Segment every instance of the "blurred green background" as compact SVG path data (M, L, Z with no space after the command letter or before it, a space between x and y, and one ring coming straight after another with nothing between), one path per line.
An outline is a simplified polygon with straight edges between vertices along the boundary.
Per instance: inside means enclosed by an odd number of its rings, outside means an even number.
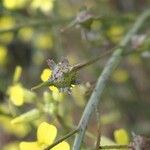
M61 1L55 0L1 0L0 3L0 149L9 150L9 144L13 144L26 139L30 140L35 138L35 131L38 123L42 120L46 120L54 123L60 129L60 134L64 135L67 131L67 127L72 127L78 124L80 118L98 77L111 54L103 58L98 62L80 71L78 77L81 84L73 88L71 95L65 94L61 95L57 92L55 93L46 88L40 89L34 92L29 91L32 87L42 81L40 78L43 69L48 68L46 61L49 58L59 63L62 57L67 57L71 64L75 64L83 62L102 54L116 46L122 38L130 29L139 14L145 10L150 8L150 0L97 0L65 0ZM129 45L126 46L126 54L120 65L111 76L103 95L100 105L100 114L101 130L102 134L114 140L113 133L117 128L125 128L131 137L131 132L146 135L150 135L150 76L150 18L142 27L140 31L132 39ZM27 112L32 109L37 108L38 110L47 104L48 99L52 99L48 103L48 110L44 111L40 117L34 118L20 125L12 127L10 121L21 114ZM15 96L23 91L24 95L22 104L18 106L11 99L11 89L13 85L17 85L18 91ZM96 135L97 131L96 117L95 113L89 125L89 131ZM89 23L86 15L81 17L81 12L86 12L93 17ZM87 145L92 145L91 141L87 139ZM76 19L81 18L81 23ZM13 150L17 149L15 145Z

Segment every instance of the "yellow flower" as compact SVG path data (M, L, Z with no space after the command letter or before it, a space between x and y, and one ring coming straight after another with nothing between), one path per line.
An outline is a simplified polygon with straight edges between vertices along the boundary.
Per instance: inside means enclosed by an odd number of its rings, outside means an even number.
M37 133L37 137L38 143L48 145L52 144L55 138L56 138L57 132L57 128L53 125L51 125L45 122L43 122L43 124L42 122L38 128Z
M37 48L42 49L48 49L53 47L53 40L51 35L46 33L46 34L41 33L43 34L38 34L35 39L35 44Z
M30 27L23 27L25 28L21 28L18 33L19 38L20 38L24 41L30 41L32 37L33 33L33 29Z
M122 36L124 32L124 28L120 25L113 25L108 29L107 34L109 38L110 38L112 42L116 43L119 42L122 37Z
M24 90L21 84L18 83L14 85L9 87L8 90L8 94L10 99L14 105L19 106L23 105L24 101Z
M41 149L38 143L36 142L21 142L20 145L20 150L41 150Z
M22 137L26 136L29 132L30 131L30 127L29 125L24 123L16 124L11 124L11 122L12 118L7 116L0 115L0 123L1 127L5 130L3 131L7 131L8 133L16 135L18 137Z
M127 81L129 77L129 76L128 72L124 69L118 69L113 73L112 77L112 80L118 83L123 83Z
M22 67L20 66L16 66L13 78L13 82L16 82L20 79L22 71Z
M121 128L122 129L115 130L114 135L115 141L118 143L116 144L120 144L125 145L129 143L129 139L128 134L126 130Z
M54 148L51 149L53 150L70 150L70 147L68 143L64 141L62 142L54 147Z
M28 0L3 0L3 4L5 8L12 10L25 7L25 5L27 1Z
M23 105L24 101L24 90L21 84L17 83L14 82L17 82L18 81L20 77L22 72L22 68L20 66L16 66L13 78L13 82L15 83L14 85L10 86L9 87L7 92L9 96L9 98L12 102L14 105L19 106Z
M53 8L53 4L54 0L34 0L31 2L31 6L30 4L31 9L39 9L44 12L48 12L52 10Z
M9 98L14 105L19 106L23 105L25 101L29 103L33 101L31 100L34 100L36 96L35 93L32 92L25 88L19 83L15 83L14 85L10 86L9 87L7 91L7 93L9 97Z
M51 145L54 141L56 137L57 133L57 128L53 125L49 124L45 122L42 122L39 126L37 130L37 141L31 142L21 142L20 145L20 150L41 150L49 145ZM70 150L70 147L68 143L64 141L60 143L53 148L51 149L54 150Z
M35 99L36 96L35 93L32 92L22 86L22 84L18 83L19 78L20 79L22 71L22 68L20 66L16 66L13 78L13 85L9 86L7 92L7 93L9 97L9 98L14 105L19 106L23 105L26 99L26 102L30 102L34 99Z
M52 96L54 100L59 101L61 101L63 98L63 93L60 93L57 87L53 86L50 86L49 88L52 92Z
M40 79L44 82L48 80L51 76L52 72L49 68L45 68L47 69L44 69L40 77L42 78Z
M15 26L15 21L13 17L9 16L4 16L0 17L0 28L3 29L7 29L11 28Z
M0 29L2 30L5 29L3 30L11 28L15 26L15 21L13 17L9 16L4 16L0 17ZM6 44L10 42L13 38L13 33L9 32L8 33L4 33L0 36L0 40L1 42Z

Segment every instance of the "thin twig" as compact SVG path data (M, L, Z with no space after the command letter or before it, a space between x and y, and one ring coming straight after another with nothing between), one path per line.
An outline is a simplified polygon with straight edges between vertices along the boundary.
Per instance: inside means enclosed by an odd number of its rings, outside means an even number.
M106 52L100 55L95 58L92 59L87 62L84 62L80 64L74 65L72 71L78 71L83 68L88 66L98 61L109 54L110 54L118 47L115 47L111 49L106 51Z
M85 133L89 120L93 111L98 104L98 103L101 99L102 93L110 76L114 70L119 64L123 56L122 55L125 49L124 47L129 43L133 35L138 31L145 21L150 15L150 10L147 10L142 13L134 24L133 26L122 40L119 45L119 48L116 49L107 63L98 80L95 88L86 106L80 121L78 125L79 131L77 135L76 136L73 147L73 150L80 150L81 146Z
M60 143L73 135L79 131L78 128L72 131L66 135L59 139L55 142L49 146L44 149L45 150L49 150L54 147Z

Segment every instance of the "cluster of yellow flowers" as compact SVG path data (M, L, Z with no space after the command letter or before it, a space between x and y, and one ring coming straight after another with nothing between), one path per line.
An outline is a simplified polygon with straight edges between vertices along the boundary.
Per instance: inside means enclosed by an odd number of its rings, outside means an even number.
M39 9L44 12L48 12L52 10L53 8L53 1L55 0L31 0L33 1L27 0L3 0L2 3L4 7L11 10L22 9L26 7L28 5L32 10L37 9Z
M20 146L20 150L34 149L35 150L40 150L47 146L52 144L54 141L56 137L57 133L57 128L53 125L49 124L45 122L42 122L39 126L37 130L37 141L33 142L21 142L19 148ZM14 105L18 106L22 106L27 100L35 98L35 94L32 92L23 87L23 86L19 81L20 78L22 73L22 68L19 66L17 66L15 70L13 79L13 83L12 85L8 87L7 93L9 97L9 99ZM25 124L24 123L32 120L33 119L37 119L37 116L39 119L40 114L39 110L35 109L32 109L32 110L25 113L13 119L11 117L8 124L12 126L24 127ZM50 86L49 88L52 92L52 98L57 101L58 100L62 100L63 95L60 93L59 92L57 88L53 86ZM46 67L41 74L41 80L44 81L48 80L48 79L51 75L52 71ZM65 142L62 142L53 148L53 150L59 150L63 149L68 150L70 149L70 147L68 143L64 141ZM7 121L2 121L5 122ZM28 130L23 130L26 131Z

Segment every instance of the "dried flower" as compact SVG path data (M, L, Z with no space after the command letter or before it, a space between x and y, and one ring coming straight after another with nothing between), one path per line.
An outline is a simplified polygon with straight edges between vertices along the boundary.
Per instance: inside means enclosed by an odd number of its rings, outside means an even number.
M52 71L49 72L50 76L48 80L30 89L33 90L34 90L44 86L52 86L56 87L59 91L60 92L66 92L70 93L72 91L70 90L73 86L74 85L78 84L77 77L76 79L77 72L83 68L92 64L96 62L106 55L113 51L111 50L109 51L108 51L102 55L99 56L84 63L79 64L71 66L69 63L68 59L65 58L57 64L52 60L50 59L47 60L48 65Z
M52 60L48 59L47 61L48 65L52 71L52 72L48 80L37 86L32 88L32 90L36 89L42 86L53 86L57 87L60 92L70 92L70 87L71 89L72 85L76 84L76 72L71 70L73 67L71 66L66 58L63 58L65 59L61 59L63 60L57 64Z

